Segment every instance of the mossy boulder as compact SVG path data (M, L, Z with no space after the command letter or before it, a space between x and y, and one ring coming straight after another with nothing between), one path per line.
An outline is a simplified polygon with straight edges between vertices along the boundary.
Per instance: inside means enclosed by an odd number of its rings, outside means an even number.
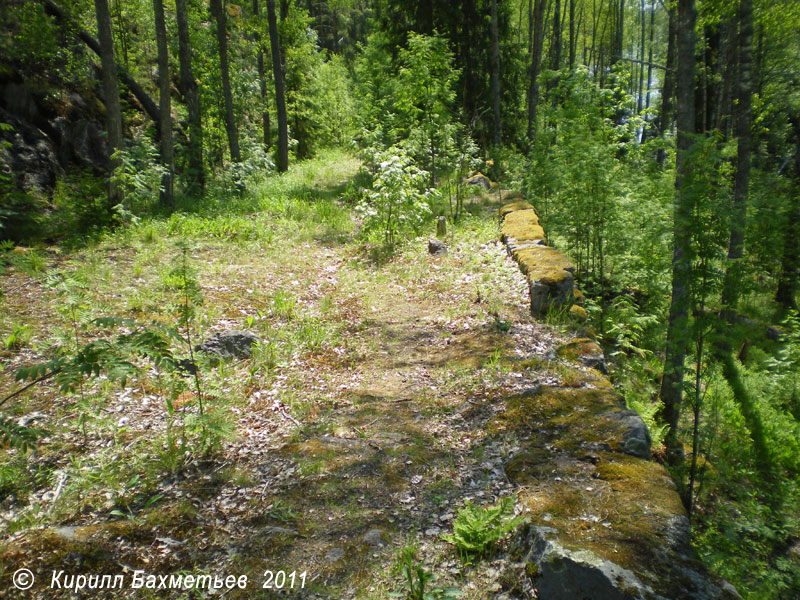
M570 313L573 317L579 321L583 321L587 320L588 316L586 310L581 306L577 304L573 304L570 308Z
M574 282L573 274L574 268L570 260L560 252L551 247L534 245L515 249L511 253L528 279L532 314L539 316L545 315L552 306L564 306L572 304L572 293Z
M483 189L489 191L492 187L492 183L490 179L479 171L473 175L465 180L466 185L472 185L477 186Z
M558 350L558 355L563 358L578 362L590 368L596 369L607 374L607 367L603 351L597 342L588 338L578 338L561 346Z

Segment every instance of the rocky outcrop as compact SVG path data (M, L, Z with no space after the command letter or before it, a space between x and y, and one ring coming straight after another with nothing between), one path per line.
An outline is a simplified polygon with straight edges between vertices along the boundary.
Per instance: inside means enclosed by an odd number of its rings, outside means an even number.
M47 195L52 191L58 178L71 169L90 169L100 173L104 171L107 162L102 123L103 106L98 98L68 90L60 90L57 102L51 90L42 90L9 67L0 64L0 123L7 124L0 132L0 161L10 170L19 190Z

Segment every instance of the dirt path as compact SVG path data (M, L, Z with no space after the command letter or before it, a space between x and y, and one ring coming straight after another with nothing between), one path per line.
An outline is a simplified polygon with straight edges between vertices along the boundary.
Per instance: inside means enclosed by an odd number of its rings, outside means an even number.
M222 405L236 432L214 460L192 460L173 475L159 476L145 496L135 489L154 461L164 460L162 436L167 422L161 394L145 381L111 393L95 405L76 415L75 401L46 388L28 400L28 409L41 409L61 432L33 461L66 479L62 495L53 499L56 474L30 493L28 509L5 512L9 531L0 542L4 563L0 577L34 561L40 579L59 569L90 574L177 573L248 575L248 590L228 590L227 598L383 598L405 587L397 569L399 549L414 546L420 565L437 577L438 584L461 588L468 598L483 598L500 588L498 567L485 562L467 569L440 535L451 532L454 515L467 499L486 504L515 491L503 468L520 444L515 435L496 425L509 397L559 380L557 369L530 369L531 361L551 364L556 347L568 336L529 317L526 282L497 239L496 205L487 198L475 200L470 217L447 237L448 255L429 256L425 237L412 242L391 260L376 262L351 243L331 235L284 236L279 229L263 243L196 243L191 255L205 299L205 333L241 325L244 316L276 356L223 365L204 376L212 397L231 399ZM166 301L143 293L164 277L165 249L150 241L167 230L141 232L141 239L103 246L72 259L71 269L105 277L107 300L148 312ZM54 297L34 281L19 308L46 313ZM294 590L262 589L267 571L296 573ZM186 597L179 591L131 590L94 593L98 597ZM38 587L19 597L69 596ZM6 372L32 355L22 352L11 357ZM333 195L326 187L310 194ZM155 446L136 445L153 438Z
M503 436L491 435L485 426L505 410L504 396L537 386L543 376L508 371L509 359L547 355L558 341L550 328L534 322L526 312L525 281L500 245L492 242L478 246L456 244L446 258L429 257L418 249L398 262L401 283L390 280L370 285L369 306L351 312L346 326L348 353L359 357L344 370L310 365L303 391L314 388L313 379L328 380L327 401L309 413L309 419L285 440L278 434L237 448L263 476L256 503L231 530L231 538L243 540L236 546L234 564L263 561L292 570L309 570L312 592L326 598L381 597L399 585L393 569L400 546L415 545L426 568L456 584L461 578L461 564L439 534L451 531L455 510L470 499L483 504L511 494L513 489L502 468L516 446ZM468 583L476 599L497 582L476 572L476 580ZM332 275L348 281L365 273L344 263ZM405 281L406 269L421 271Z

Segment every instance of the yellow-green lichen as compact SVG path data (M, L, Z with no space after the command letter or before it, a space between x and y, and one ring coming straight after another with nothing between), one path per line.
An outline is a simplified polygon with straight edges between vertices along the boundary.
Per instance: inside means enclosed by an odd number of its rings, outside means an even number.
M514 250L513 256L518 262L523 273L528 277L529 281L538 281L544 283L559 283L568 278L572 278L572 274L569 270L573 268L571 261L563 254L551 247L545 246L535 246Z
M603 355L602 348L593 340L586 338L578 338L567 343L558 348L558 355L569 360L577 360L584 356Z
M544 231L534 210L519 210L509 213L505 216L502 228L502 238L505 242L510 238L519 241L526 241L541 240L545 239Z
M580 321L585 321L588 317L586 310L582 306L575 304L570 307L570 314L576 319Z
M502 207L499 212L501 218L505 217L511 213L518 211L529 210L534 210L533 206L529 203L521 199L521 198L518 194L515 196L509 196L504 199L510 201ZM509 200L516 199L513 201Z

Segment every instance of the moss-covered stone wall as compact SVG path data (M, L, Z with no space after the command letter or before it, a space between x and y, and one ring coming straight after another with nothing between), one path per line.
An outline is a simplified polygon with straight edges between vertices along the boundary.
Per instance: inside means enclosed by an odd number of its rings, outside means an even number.
M671 477L663 466L650 460L650 436L638 413L627 409L608 378L602 348L592 339L583 337L564 344L547 360L557 362L562 384L537 386L533 392L506 398L506 410L489 425L495 435L511 434L522 443L505 465L507 477L517 486L517 498L530 514L529 524L516 534L512 547L512 559L525 562L542 600L593 599L734 599L740 596L728 583L715 579L691 553L688 518ZM543 317L554 307L562 307L579 321L587 317L579 304L584 296L574 289L573 264L564 254L548 244L534 207L514 193L514 200L500 208L502 240L528 280L531 313ZM519 366L524 371L534 371L541 359L533 357Z

